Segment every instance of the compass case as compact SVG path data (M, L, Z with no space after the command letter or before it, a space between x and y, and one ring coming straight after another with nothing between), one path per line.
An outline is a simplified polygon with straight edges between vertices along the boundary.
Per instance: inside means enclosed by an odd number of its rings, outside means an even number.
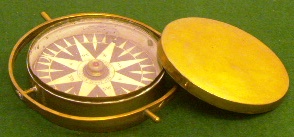
M22 100L49 120L59 125L70 129L95 132L104 132L118 130L133 126L145 120L149 117L156 122L160 122L160 118L153 113L163 107L172 96L175 91L176 87L166 90L168 86L164 86L166 81L164 76L165 72L157 61L157 47L160 34L149 26L134 20L116 15L91 13L77 14L51 19L47 17L48 21L34 28L22 37L16 44L11 54L9 62L9 72L12 82L16 88L17 93ZM14 64L18 54L23 48L24 47L30 45L27 61L27 67L34 87L24 91L18 84L14 76ZM66 31L64 31L58 29L65 24ZM91 22L86 28L87 22Z

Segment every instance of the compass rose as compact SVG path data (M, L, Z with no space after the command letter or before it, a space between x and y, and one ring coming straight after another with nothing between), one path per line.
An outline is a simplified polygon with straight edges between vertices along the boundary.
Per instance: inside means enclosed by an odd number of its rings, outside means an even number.
M47 46L36 61L33 71L36 76L40 78L40 80L58 91L79 96L94 97L105 97L116 96L130 93L148 85L155 79L159 72L155 67L153 61L146 51L140 48L139 43L119 37L111 36L113 35L97 34L83 34L81 35L76 35L60 39Z

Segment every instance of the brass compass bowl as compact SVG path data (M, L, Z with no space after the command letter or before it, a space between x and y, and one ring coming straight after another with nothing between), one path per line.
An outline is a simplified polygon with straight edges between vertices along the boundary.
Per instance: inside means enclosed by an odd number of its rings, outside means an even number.
M157 47L160 34L150 27L142 23L128 18L110 14L100 14L94 13L76 14L52 19L45 13L41 13L47 21L31 30L20 39L15 46L11 54L9 62L9 73L12 81L20 98L30 106L52 122L70 129L88 131L104 132L127 128L143 121L149 116L157 122L161 119L153 113L162 107L168 100L175 91L175 87L168 91L163 91L161 87L164 81L164 71L157 61ZM14 64L19 51L26 45L30 45L27 58L27 68L30 75L33 87L27 90L21 89L14 76Z

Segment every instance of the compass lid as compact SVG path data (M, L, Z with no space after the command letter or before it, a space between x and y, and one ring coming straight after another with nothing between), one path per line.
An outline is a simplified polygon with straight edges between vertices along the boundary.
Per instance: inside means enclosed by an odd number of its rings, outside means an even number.
M231 111L251 114L269 111L277 107L281 100L285 95L289 86L289 78L286 69L278 57L263 43L253 36L238 28L225 23L210 19L191 17L176 20L167 25L164 30L161 39L161 43L158 52L158 57L160 62L168 73L173 77L176 82L193 95L217 107Z

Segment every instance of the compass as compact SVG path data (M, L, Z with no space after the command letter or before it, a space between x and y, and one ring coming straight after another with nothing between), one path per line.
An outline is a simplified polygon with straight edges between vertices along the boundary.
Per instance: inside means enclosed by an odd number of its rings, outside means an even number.
M59 125L70 129L86 131L103 132L118 130L133 126L143 121L149 117L157 123L161 119L154 113L163 107L171 98L179 86L196 97L216 107L237 113L254 114L271 111L281 103L287 92L289 85L289 78L286 70L280 59L263 43L255 37L240 29L226 23L210 19L195 17L184 18L173 21L166 26L162 34L145 24L128 18L112 14L90 13L75 14L52 19L44 11L42 15L47 21L34 28L24 35L16 44L11 54L9 62L9 74L19 96L22 100L49 120ZM14 76L14 65L18 54L25 46L29 46L27 57L27 68L33 86L25 91L21 88Z
M37 40L33 42L30 48L30 52L28 56L30 72L35 78L48 85L56 91L80 97L112 97L124 95L141 89L151 83L160 73L162 69L158 64L156 56L157 38L151 36L141 28L137 27L132 24L112 19L102 18L97 19L95 18L85 19L82 17L71 20L67 20L47 29L37 37Z
M110 131L126 128L137 124L149 117L156 122L160 122L160 118L153 113L163 107L175 91L176 87L174 87L170 90L163 89L165 72L157 59L157 50L160 34L149 26L134 20L116 15L91 13L73 15L52 19L44 12L42 14L47 21L33 29L25 35L21 39L11 54L11 66L19 52L24 46L28 45L29 49L27 57L27 68L33 83L33 87L27 90L22 90L13 77L12 80L21 99L26 102L45 117L51 121L61 126L76 130L101 132ZM13 65L10 70L10 74L13 75Z

